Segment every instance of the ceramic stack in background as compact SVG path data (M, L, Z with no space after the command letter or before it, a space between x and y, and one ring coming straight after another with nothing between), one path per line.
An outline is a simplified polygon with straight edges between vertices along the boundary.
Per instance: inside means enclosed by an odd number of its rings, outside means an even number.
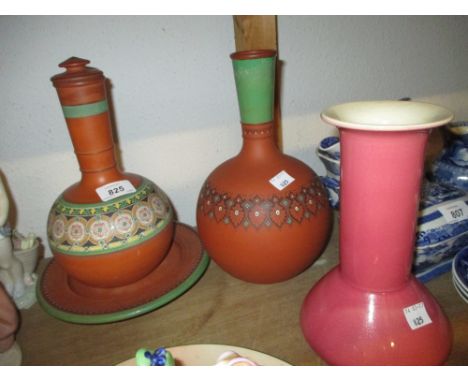
M320 178L327 191L330 205L333 209L339 209L340 172L340 148L339 137L335 136L331 136L323 139L320 142L316 152L319 158L325 166L326 174L325 176L321 176Z
M449 134L448 139L448 143L442 152L432 165L430 176L437 182L455 190L461 195L458 204L454 205L449 211L446 211L444 216L453 222L443 233L448 237L455 237L450 253L454 258L451 266L453 283L455 289L463 300L468 303L468 122L464 121L452 122L446 126L446 130Z
M468 122L464 121L452 122L446 126L446 130L449 134L448 143L439 156L434 162L431 168L431 174L433 179L439 183L451 185L468 192Z

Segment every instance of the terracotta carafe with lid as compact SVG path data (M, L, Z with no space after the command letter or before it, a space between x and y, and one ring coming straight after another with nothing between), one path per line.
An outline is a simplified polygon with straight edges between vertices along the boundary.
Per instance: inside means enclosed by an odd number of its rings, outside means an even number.
M105 77L100 70L87 66L88 60L72 57L59 65L67 70L51 78L59 97L82 176L80 181L67 188L53 204L48 221L48 241L55 258L70 277L70 283L76 290L85 292L88 286L109 288L130 284L144 277L157 267L168 251L173 239L174 225L172 208L166 195L153 182L139 175L122 172L116 162L106 90Z
M304 163L281 152L276 145L273 118L274 88L276 52L271 50L233 52L232 57L241 117L243 144L239 154L223 163L212 172L204 183L200 192L197 209L197 223L200 237L209 254L221 268L237 278L254 283L273 283L291 278L307 268L319 255L324 248L330 232L332 217L327 201L327 194L315 173Z

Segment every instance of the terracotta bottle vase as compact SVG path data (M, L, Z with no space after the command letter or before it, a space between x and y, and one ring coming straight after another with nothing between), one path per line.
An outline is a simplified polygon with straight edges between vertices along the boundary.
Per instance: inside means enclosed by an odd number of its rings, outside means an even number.
M445 362L451 347L451 330L448 320L431 294L410 272L415 241L416 222L423 169L424 153L430 129L446 124L453 116L446 108L419 102L376 101L342 104L328 109L322 113L322 120L338 127L340 134L341 150L340 229L339 236L340 264L320 280L310 291L303 304L301 315L301 326L306 339L317 354L330 364L337 365L436 365Z
M147 275L163 260L172 242L174 229L173 212L167 197L153 182L141 176L120 171L116 162L106 93L105 78L101 71L87 66L88 60L72 57L59 65L67 70L51 79L57 91L82 175L81 180L64 191L55 202L50 212L48 222L48 240L55 259L70 277L70 285L78 293L92 293L92 288L112 288L131 284Z
M220 267L237 278L254 283L273 283L291 278L307 268L319 255L325 246L331 227L331 212L328 206L326 193L315 173L301 161L281 153L275 142L273 120L274 87L276 52L267 50L236 52L232 56L242 124L243 144L239 154L218 166L209 176L201 189L197 209L197 223L200 237L208 253Z

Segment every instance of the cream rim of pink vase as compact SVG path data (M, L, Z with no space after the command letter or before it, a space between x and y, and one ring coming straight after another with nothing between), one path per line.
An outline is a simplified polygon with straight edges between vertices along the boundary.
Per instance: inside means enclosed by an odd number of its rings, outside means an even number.
M411 101L364 101L345 103L330 107L321 113L321 118L326 122L339 127L343 128L372 131L405 131L425 129L441 126L449 122L453 119L453 113L444 107L425 102Z

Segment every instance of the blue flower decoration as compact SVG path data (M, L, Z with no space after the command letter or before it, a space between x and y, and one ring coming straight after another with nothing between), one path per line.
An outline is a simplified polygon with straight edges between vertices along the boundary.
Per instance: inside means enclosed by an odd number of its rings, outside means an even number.
M152 354L149 350L144 353L145 357L149 359L151 363L150 366L165 366L166 364L166 352L165 348L157 348Z

